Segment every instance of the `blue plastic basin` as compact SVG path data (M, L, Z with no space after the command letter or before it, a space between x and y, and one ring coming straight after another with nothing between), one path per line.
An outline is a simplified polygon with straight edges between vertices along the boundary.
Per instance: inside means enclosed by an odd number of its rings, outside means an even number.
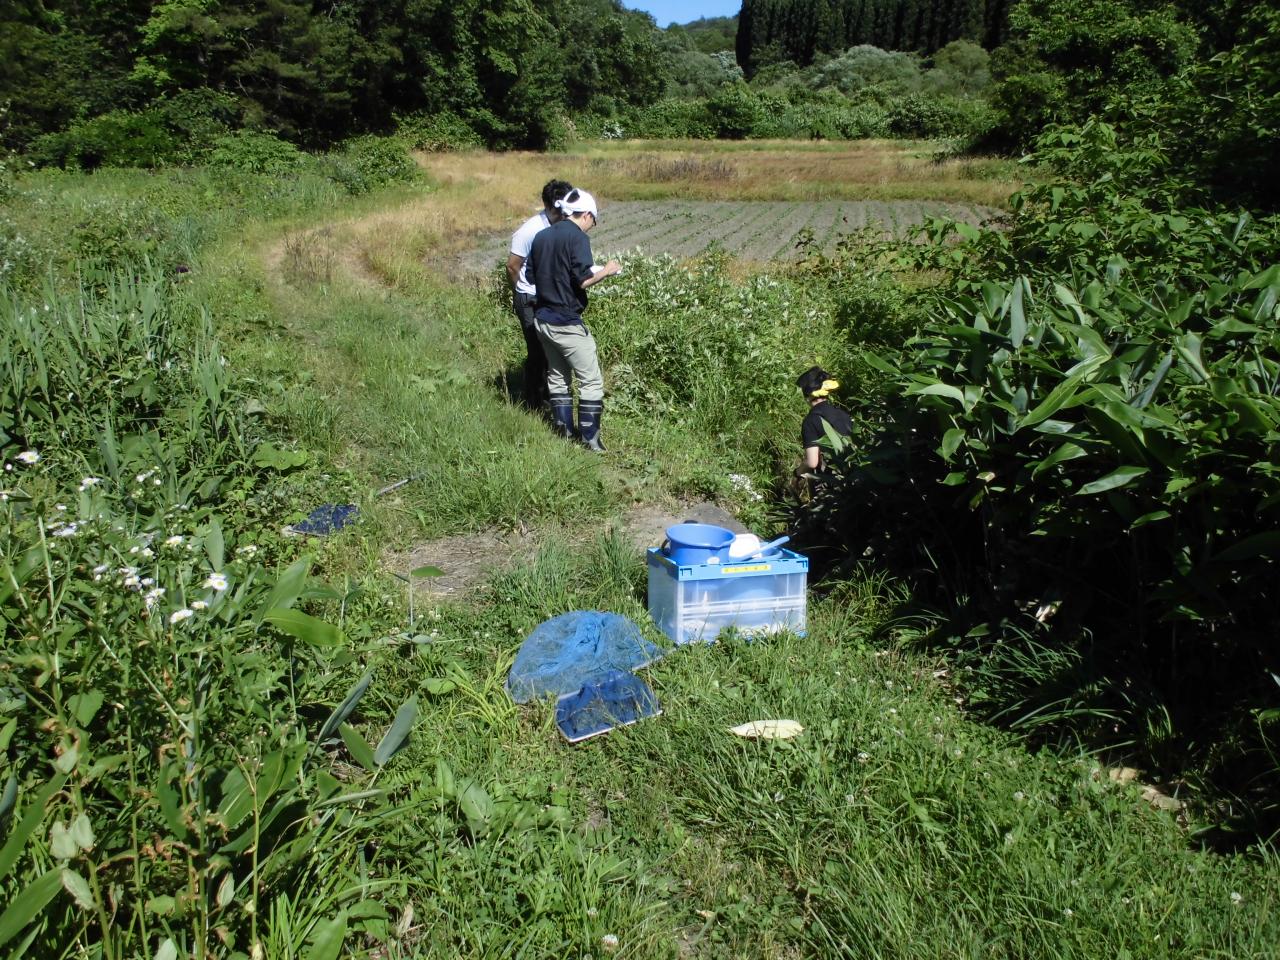
M725 528L713 525L696 523L686 523L672 526L666 530L667 539L662 552L678 564L699 564L708 562L712 557L719 556L728 546L735 536L733 532Z

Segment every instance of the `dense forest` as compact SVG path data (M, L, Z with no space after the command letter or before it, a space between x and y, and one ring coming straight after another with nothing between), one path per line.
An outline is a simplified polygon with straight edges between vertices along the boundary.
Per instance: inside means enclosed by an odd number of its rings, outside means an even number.
M267 5L236 0L108 3L76 0L43 3L8 0L0 5L0 100L11 104L3 133L5 146L24 148L39 136L111 113L132 112L132 118L116 117L142 139L185 138L207 124L266 129L305 145L320 145L364 132L390 130L395 115L413 113L464 118L466 126L495 147L545 143L558 114L652 101L664 92L657 31L650 16L625 10L616 0L531 0L391 2L278 0Z
M808 66L820 53L831 54L859 45L870 45L884 49L932 53L954 40L967 39L992 49L1003 40L1011 0L744 0L739 19L736 49L739 62L749 77L761 67L782 61Z

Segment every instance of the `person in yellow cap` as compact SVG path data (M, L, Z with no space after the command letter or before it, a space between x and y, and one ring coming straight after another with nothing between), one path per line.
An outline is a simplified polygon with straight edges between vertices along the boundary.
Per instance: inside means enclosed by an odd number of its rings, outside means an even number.
M822 453L822 445L827 436L826 425L830 426L835 433L843 437L849 437L852 432L852 421L849 413L829 400L829 395L839 387L839 383L827 372L818 366L813 366L800 375L796 381L810 408L802 423L801 436L803 451L802 465L796 469L796 476L810 475L823 471L826 466Z

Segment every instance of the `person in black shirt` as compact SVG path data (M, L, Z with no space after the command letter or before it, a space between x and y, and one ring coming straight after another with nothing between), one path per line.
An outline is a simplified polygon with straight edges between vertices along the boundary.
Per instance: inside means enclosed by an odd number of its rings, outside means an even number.
M810 409L803 421L801 431L803 454L802 465L796 469L797 476L822 472L826 467L822 453L822 446L827 439L826 425L830 426L837 435L848 438L852 432L852 422L849 413L828 400L828 395L839 387L839 383L821 367L815 366L808 369L797 378L797 385L809 403Z
M595 283L622 271L616 259L596 268L587 234L598 222L596 202L587 191L574 189L555 203L565 218L535 235L525 266L536 290L534 318L537 333L547 359L549 404L555 425L567 437L577 436L589 450L604 451L598 436L603 409L603 385L594 338L581 319L588 302L587 289ZM578 382L578 413L575 431L571 381Z

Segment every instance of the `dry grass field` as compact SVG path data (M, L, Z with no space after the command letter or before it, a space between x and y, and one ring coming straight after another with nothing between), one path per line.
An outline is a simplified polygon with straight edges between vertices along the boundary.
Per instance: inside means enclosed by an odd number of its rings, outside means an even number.
M1009 161L991 158L938 158L936 145L923 141L865 141L839 143L778 141L723 142L662 141L594 144L579 154L582 161L573 174L604 196L625 199L787 200L932 200L1000 206L1016 186L1019 172Z
M828 248L841 234L867 226L899 234L933 216L947 216L975 223L995 214L1018 185L1018 170L1006 160L982 158L936 160L933 144L902 141L868 141L849 143L655 141L593 144L562 154L468 152L419 155L420 164L440 189L406 205L335 230L334 241L369 272L392 284L422 271L424 262L468 275L487 270L504 255L504 242L518 223L539 207L538 194L544 181L557 176L588 188L599 198L604 220L593 241L601 250L643 249L646 253L690 256L714 242L728 252L756 261L790 256L798 231L807 227Z

